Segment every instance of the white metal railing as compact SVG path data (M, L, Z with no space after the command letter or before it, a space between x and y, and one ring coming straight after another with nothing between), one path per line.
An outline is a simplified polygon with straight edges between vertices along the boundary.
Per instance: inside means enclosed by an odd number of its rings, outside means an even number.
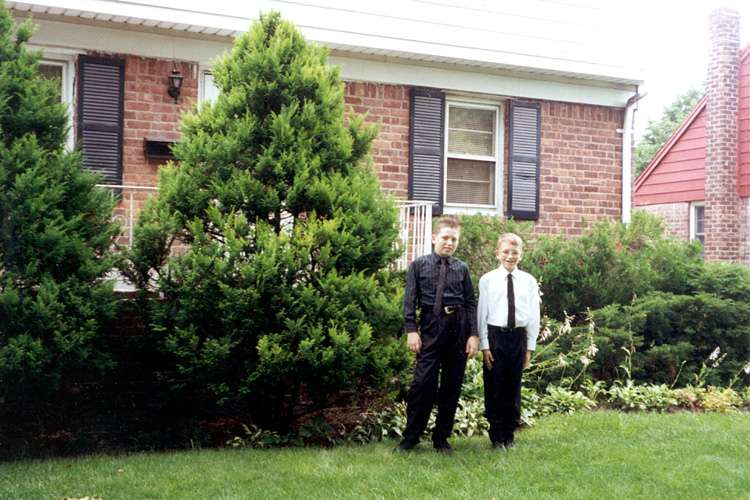
M398 244L404 247L404 251L397 261L395 266L399 270L405 270L414 259L420 256L431 252L432 220L432 202L424 201L403 200L395 202L399 209L399 218L400 230ZM97 184L97 187L123 191L116 209L119 213L114 216L114 220L121 222L123 230L127 232L127 246L132 245L133 230L137 216L145 199L135 199L136 192L157 193L159 188L150 186Z
M396 263L396 269L405 270L414 259L420 256L431 252L432 222L432 201L397 201L400 212L399 218L400 228L399 244L405 246L404 251Z
M114 220L122 223L123 230L127 230L128 238L127 244L128 248L131 246L133 237L133 230L136 217L142 206L135 206L136 201L134 197L135 193L139 191L150 193L158 192L158 188L150 186L127 185L97 184L97 187L105 188L113 190L121 190L120 202L115 208L116 212L125 212L125 214L121 213L117 213L113 218Z

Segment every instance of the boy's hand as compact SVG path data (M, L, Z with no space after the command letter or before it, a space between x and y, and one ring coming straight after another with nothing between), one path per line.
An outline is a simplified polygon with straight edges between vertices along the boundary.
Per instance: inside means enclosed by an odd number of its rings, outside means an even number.
M419 354L421 350L422 344L421 338L418 332L408 332L407 337L407 345L408 349L416 354Z
M484 360L484 363L488 370L492 370L494 359L490 350L485 348L482 352Z
M468 337L466 348L467 358L473 358L477 354L478 350L478 337L475 335Z
M530 360L531 352L533 351L527 350L524 362L523 369L525 370Z

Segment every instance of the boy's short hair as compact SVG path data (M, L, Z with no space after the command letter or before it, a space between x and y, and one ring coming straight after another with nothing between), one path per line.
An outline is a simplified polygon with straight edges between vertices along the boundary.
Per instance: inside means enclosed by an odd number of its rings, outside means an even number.
M498 249L502 244L502 243L507 242L516 245L523 249L523 240L517 235L513 233L506 233L501 235L498 239L497 245Z
M445 227L455 229L460 232L461 230L461 221L459 218L450 216L444 216L439 218L435 223L433 229L433 234L437 234Z

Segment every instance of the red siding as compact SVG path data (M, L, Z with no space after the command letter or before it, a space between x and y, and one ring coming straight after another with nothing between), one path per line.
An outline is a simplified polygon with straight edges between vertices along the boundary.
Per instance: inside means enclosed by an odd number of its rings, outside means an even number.
M635 205L640 206L669 203L699 201L705 199L705 184L706 108L704 99L696 107L692 113L637 180L635 188Z
M738 114L739 128L738 165L738 185L739 195L743 197L750 196L750 44L743 51L740 57L739 80L739 110Z

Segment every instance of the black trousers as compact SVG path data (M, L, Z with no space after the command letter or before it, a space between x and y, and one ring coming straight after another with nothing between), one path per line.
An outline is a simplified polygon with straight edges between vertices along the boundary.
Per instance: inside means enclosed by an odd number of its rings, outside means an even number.
M490 441L503 443L512 442L515 430L520 425L521 405L521 388L523 369L527 348L526 328L522 327L511 330L494 326L488 324L488 338L491 352L494 358L493 369L489 370L484 365L485 403L485 414L490 425L489 433Z
M422 348L416 359L414 374L407 401L407 424L403 434L403 439L414 444L418 442L428 423L432 408L437 397L438 412L432 436L433 442L445 441L452 433L456 409L461 391L467 359L465 349L467 338L463 331L467 319L464 308L456 308L456 313L435 315L430 310L423 309L421 317L421 330Z

